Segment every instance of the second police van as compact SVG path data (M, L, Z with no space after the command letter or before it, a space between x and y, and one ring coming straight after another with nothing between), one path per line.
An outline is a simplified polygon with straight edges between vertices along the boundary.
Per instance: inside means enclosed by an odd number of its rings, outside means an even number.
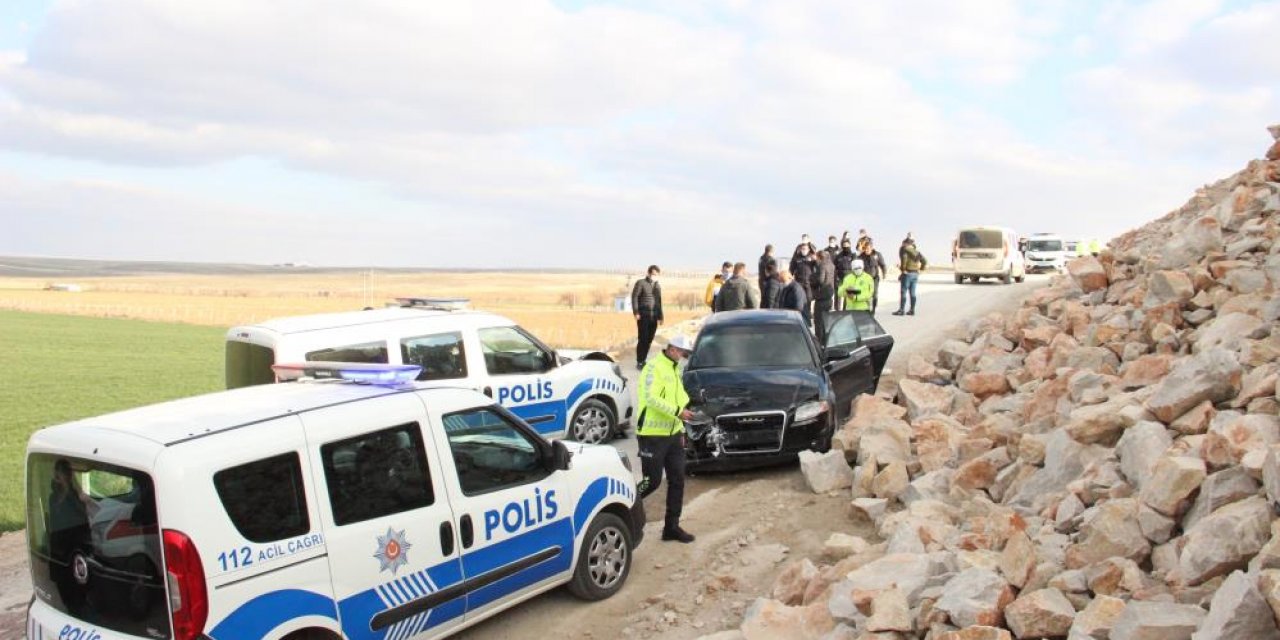
M469 389L437 388L413 382L416 366L309 364L282 368L284 374L387 380L388 386L328 380L257 386L167 402L42 429L30 437L26 461L27 540L34 593L27 617L28 640L254 640L416 639L441 637L562 584L587 601L609 597L624 585L645 522L628 459L612 447L549 441L490 399Z
M620 433L632 416L632 397L618 364L601 352L555 351L509 319L495 314L454 308L459 301L401 297L399 307L281 318L229 329L226 340L226 384L229 389L276 381L270 365L281 362L328 361L421 365L420 381L472 388L495 399L547 437L564 437L587 443L601 443Z

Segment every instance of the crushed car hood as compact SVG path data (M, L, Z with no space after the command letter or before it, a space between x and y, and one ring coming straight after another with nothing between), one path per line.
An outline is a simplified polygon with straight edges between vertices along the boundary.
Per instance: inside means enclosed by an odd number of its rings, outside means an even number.
M684 374L684 384L693 404L709 416L748 411L771 410L786 410L801 402L817 398L822 394L824 382L820 372L797 368L776 369L768 368L750 369L708 368L688 371Z

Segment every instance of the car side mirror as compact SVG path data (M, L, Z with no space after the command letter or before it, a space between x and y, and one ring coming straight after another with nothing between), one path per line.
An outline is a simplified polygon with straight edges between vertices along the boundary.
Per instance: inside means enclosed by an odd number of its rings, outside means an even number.
M553 440L551 444L550 454L548 458L548 464L551 471L569 470L571 466L572 454L562 440Z
M827 362L834 362L846 359L852 355L852 351L850 349L838 347L827 347L824 352L825 358Z

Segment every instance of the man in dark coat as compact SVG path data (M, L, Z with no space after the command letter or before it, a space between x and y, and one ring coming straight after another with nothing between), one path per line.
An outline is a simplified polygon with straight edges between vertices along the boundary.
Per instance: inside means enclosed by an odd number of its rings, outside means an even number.
M882 254L875 249L873 240L869 237L865 240L863 251L857 256L863 263L865 271L872 277L875 284L875 288L871 304L871 310L874 314L878 304L878 295L880 287L880 282L886 273L887 267Z
M778 297L782 286L779 280L776 263L768 266L762 281L760 305L762 309L778 308Z
M714 311L718 312L745 309L755 309L758 305L755 294L750 286L745 274L745 263L739 262L733 266L732 275L721 287L719 294L715 297Z
M810 251L809 245L803 244L797 248L797 255L791 260L790 271L794 279L804 291L806 302L811 302L813 298L814 266L813 257ZM811 320L811 309L804 314L807 321Z
M810 322L809 311L810 307L808 298L802 286L789 270L781 270L778 275L782 287L778 295L778 301L777 308L794 310L800 313L804 319L807 326Z
M764 253L759 260L757 273L759 288L762 294L766 288L767 274L771 265L775 274L777 269L777 261L773 255L774 248L772 244L767 244L764 249Z
M814 309L813 313L816 335L821 339L825 337L826 327L826 315L832 311L836 285L834 265L828 251L819 251L817 258L814 279Z
M852 242L846 231L846 237L842 240L840 252L836 254L834 262L835 272L835 281L837 285L843 281L845 277L852 271L852 263L857 257L852 248ZM836 309L844 309L844 302L843 297L838 296L836 302Z
M657 279L661 269L656 265L649 265L646 278L636 282L633 288L631 299L632 310L637 323L638 334L636 352L637 369L643 368L657 328L663 321L663 311L660 285Z

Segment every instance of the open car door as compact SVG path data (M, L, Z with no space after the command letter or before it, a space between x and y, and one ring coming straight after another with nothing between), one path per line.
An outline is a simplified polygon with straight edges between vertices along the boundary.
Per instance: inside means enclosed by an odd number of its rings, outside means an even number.
M826 319L828 330L824 346L829 347L835 346L850 349L865 345L871 352L873 363L873 378L871 387L868 393L873 393L878 386L879 380L893 347L894 339L880 324L869 311L834 311L827 314Z
M841 424L850 415L854 398L860 393L875 393L875 375L873 353L863 344L856 325L851 318L844 318L842 322L827 322L828 331L823 346L824 365L836 397L836 418Z

